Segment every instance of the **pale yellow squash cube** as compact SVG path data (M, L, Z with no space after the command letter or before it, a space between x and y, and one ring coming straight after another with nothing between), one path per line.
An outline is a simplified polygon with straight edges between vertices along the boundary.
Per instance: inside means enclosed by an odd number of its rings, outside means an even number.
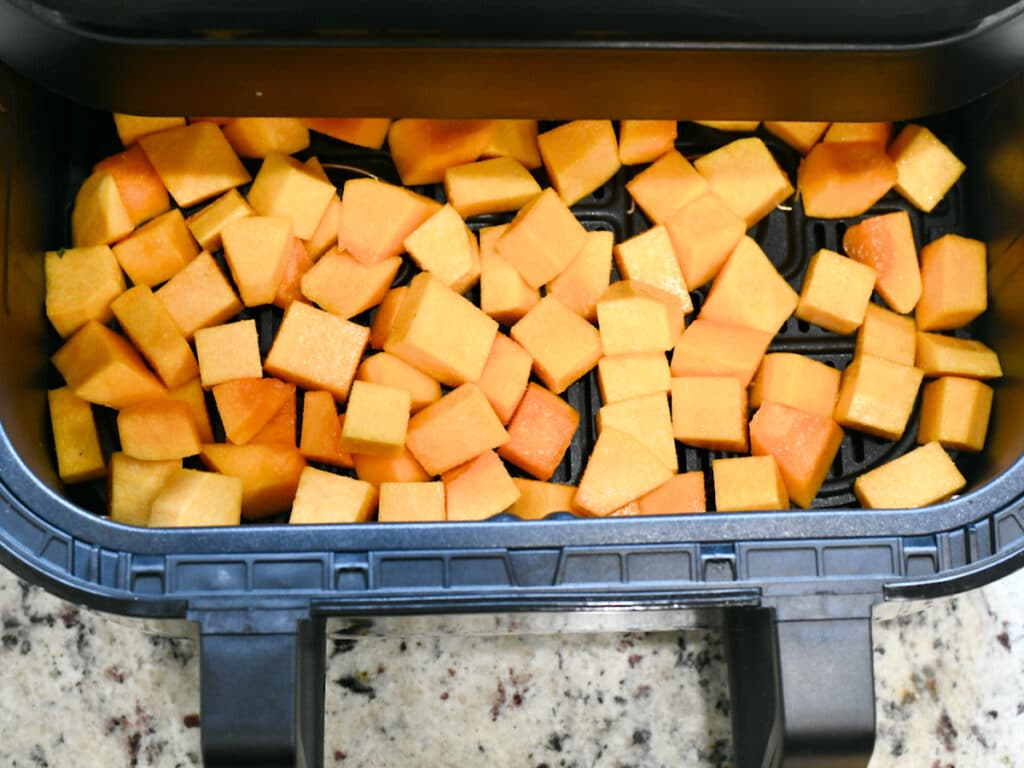
M199 527L239 525L241 520L242 481L238 478L217 473L186 469L176 469L152 502L148 525L155 528L172 527Z
M582 248L566 269L547 285L546 294L554 296L568 308L585 319L593 323L597 322L596 305L598 300L610 284L612 268L614 233L604 230L587 231Z
M712 468L716 511L723 512L777 510L788 509L790 505L787 489L779 468L772 456L766 455L712 460Z
M173 209L147 223L113 247L113 253L129 278L137 285L155 286L169 279L189 264L200 252L179 209Z
M384 482L380 484L380 500L377 519L381 522L440 522L446 519L445 483L439 481L431 482Z
M346 415L342 429L341 450L347 452L392 457L400 455L404 449L410 414L411 396L408 390L357 380L352 385L349 395Z
M891 440L900 439L909 420L924 373L918 368L902 365L880 358L865 356L855 359L844 371L834 415L835 420L841 425Z
M108 490L110 519L115 522L138 526L145 526L149 524L152 503L174 473L181 468L181 460L147 461L133 458L121 452L111 454Z
M497 253L520 272L527 284L536 289L554 279L566 269L583 247L586 231L567 206L553 189L548 188L520 209L516 216L494 245Z
M336 192L334 185L319 176L294 158L277 151L268 153L248 192L248 202L259 216L290 218L295 235L303 239L311 239Z
M58 474L65 483L76 483L103 477L106 473L106 466L92 409L90 403L74 394L67 386L47 392L51 426L58 466Z
M444 177L445 193L449 204L464 218L489 213L497 213L517 210L541 192L541 187L527 169L518 160L508 157L499 157L447 168Z
M623 280L637 281L652 285L678 298L684 314L690 313L693 308L687 285L680 269L671 240L665 227L657 225L615 246L614 251L615 260Z
M722 199L731 210L746 222L747 228L751 227L794 193L792 183L762 140L754 136L734 141L695 160L693 165L708 181L712 192Z
M534 370L548 388L558 394L594 367L602 355L602 342L598 331L588 322L564 306L553 296L546 296L517 323L510 330L510 336L532 356Z
M93 319L104 324L112 318L111 303L124 292L126 285L120 266L109 247L104 245L84 248L77 248L46 252L44 263L46 288L45 303L47 317L62 338L68 337L88 321Z
M140 138L139 144L176 203L182 207L189 207L217 196L230 189L249 182L251 177L218 126L209 122L199 122L154 133Z
M922 211L930 212L952 187L967 167L927 127L908 123L888 148L888 153L898 169L899 175L895 187L900 194Z
M919 332L917 335L915 365L930 377L953 375L982 379L998 378L1002 376L1002 370L997 353L982 342L974 340L957 338L936 333Z
M72 243L75 248L111 244L130 234L134 227L131 216L120 195L115 178L111 174L104 172L95 172L87 178L77 192L71 218Z
M602 350L604 355L615 355L640 352L667 351L673 347L682 327L670 321L670 308L657 297L638 290L641 285L633 281L619 281L610 286L598 302L597 309Z
M824 135L830 124L826 122L806 121L765 121L764 125L765 129L779 138L802 154L806 154Z
M916 329L913 317L898 314L888 309L870 302L866 309L863 322L857 332L855 351L856 356L869 356L879 357L908 366L914 365L916 349Z
M673 431L673 420L667 396L660 394L652 394L602 406L597 413L597 425L599 433L608 428L629 434L647 447L649 451L674 472L679 468Z
M854 484L854 492L861 504L868 509L898 509L923 507L944 500L965 487L966 480L946 452L938 442L930 442L858 477Z
M680 377L671 379L672 407L672 428L675 439L685 444L706 449L741 453L748 451L747 422L747 393L739 380L733 377Z
M850 334L861 325L875 285L876 273L873 268L827 249L820 249L811 257L795 313L798 318L839 334Z
M300 278L300 289L303 296L332 314L345 319L353 317L381 303L388 292L402 264L401 257L391 257L369 265L360 262L346 252L340 252L335 249L325 255Z
M147 286L135 286L124 293L112 303L111 308L122 329L169 389L177 388L199 375L199 367L190 346L171 316Z
M590 515L606 516L653 490L669 480L675 473L642 442L629 433L607 426L600 433L589 458L572 505Z
M258 337L255 320L249 319L198 330L195 335L195 343L202 385L206 390L222 382L244 378L261 378L263 374L260 356Z
M935 441L948 448L977 452L983 449L988 428L993 396L992 388L978 380L951 376L946 376L926 384L923 389L920 422L917 441L922 444Z
M445 285L457 293L463 293L476 284L480 276L481 267L478 241L453 206L445 205L419 225L402 243L414 262L423 270L430 272Z
M185 125L187 120L183 117L173 116L139 116L120 113L114 113L113 118L118 135L123 145L127 147L135 143L140 137L160 131Z
M766 355L750 390L750 407L757 408L764 402L773 402L827 418L832 418L840 384L841 375L839 370L809 357L793 353L771 353Z
M480 308L488 315L504 325L512 325L523 317L540 299L539 291L529 286L515 268L498 255L494 246L505 230L507 225L482 228L479 234L480 256Z
M378 501L378 490L370 483L306 466L302 471L292 507L289 524L359 523L371 520Z
M666 153L626 183L626 189L640 208L653 223L660 224L681 208L705 194L709 188L708 182L690 163L681 153L673 149Z
M552 184L566 205L573 205L594 191L614 176L620 167L616 136L610 120L574 120L538 135L538 143L544 165Z
M988 296L987 287L986 246L984 242L949 233L926 245L920 252L922 295L914 311L917 328L923 331L949 330L965 326L982 314L987 308Z
M293 235L291 219L286 217L251 216L234 220L225 226L221 233L226 261L243 302L248 307L264 305L273 303L283 278L287 262L287 256Z
M216 251L222 247L221 231L229 222L255 214L253 209L237 189L232 189L188 217L186 223L193 236L203 250Z
M624 119L619 121L619 156L621 163L625 165L654 162L672 149L677 138L678 126L676 120L638 120Z
M651 394L665 394L669 392L671 376L666 356L660 352L646 352L602 357L598 364L598 379L603 403L607 404Z

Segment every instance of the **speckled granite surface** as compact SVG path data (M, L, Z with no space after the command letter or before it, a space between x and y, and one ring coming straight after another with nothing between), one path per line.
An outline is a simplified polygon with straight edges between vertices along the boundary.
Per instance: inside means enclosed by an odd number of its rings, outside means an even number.
M636 766L731 766L728 690L719 637L713 630L680 633L468 638L330 640L328 644L325 764L329 766ZM0 767L189 766L200 764L198 670L193 642L149 635L135 622L76 609L0 570ZM982 590L931 604L926 611L875 624L875 663L879 738L871 767L920 766L932 768L1024 767L1024 572Z

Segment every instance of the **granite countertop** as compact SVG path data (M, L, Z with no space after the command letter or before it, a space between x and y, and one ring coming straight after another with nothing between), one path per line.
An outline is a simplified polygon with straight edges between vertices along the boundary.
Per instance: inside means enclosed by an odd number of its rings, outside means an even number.
M325 766L471 765L554 766L728 766L732 764L728 688L720 638L714 630L669 633L456 638L328 640ZM27 585L0 568L0 767L199 766L199 701L197 651L192 640L153 635L139 622L80 609ZM924 611L874 623L878 738L871 768L911 765L929 768L1024 767L1024 570L982 590L934 602Z

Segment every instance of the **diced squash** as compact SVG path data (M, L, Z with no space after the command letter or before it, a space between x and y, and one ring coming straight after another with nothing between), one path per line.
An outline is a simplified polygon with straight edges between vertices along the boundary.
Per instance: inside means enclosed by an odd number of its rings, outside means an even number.
M263 162L248 193L248 202L259 216L290 218L295 235L304 240L312 237L336 192L334 185L316 174L297 160L277 151L271 151Z
M690 163L683 155L674 149L670 149L649 166L626 183L626 189L640 208L653 223L658 224L665 222L671 215L686 205L705 195L709 189L708 181Z
M578 254L583 246L586 236L584 228L553 189L548 188L521 208L514 219L495 244L496 252L520 272L529 286L536 288L552 280L564 271Z
M666 351L672 349L682 330L682 316L677 297L659 292L651 286L637 281L628 280L613 283L602 296L597 305L601 345L604 356L641 352Z
M184 384L167 392L167 397L184 402L189 406L201 443L214 443L214 437L206 403L205 394L198 375Z
M148 525L155 528L175 527L231 526L241 524L242 483L240 479L217 473L186 469L175 469L153 501Z
M440 399L442 393L439 382L398 358L386 352L382 352L365 358L358 368L356 378L358 380L399 389L403 389L411 395L411 413L415 413L430 404Z
M307 129L318 132L348 143L373 149L380 149L383 145L391 124L391 118L307 118L302 120Z
M137 285L154 286L169 279L189 264L201 252L192 237L180 210L174 209L149 222L113 247L113 253L129 278Z
M111 455L108 489L110 520L127 525L144 526L149 524L152 503L174 473L181 468L181 460L147 461L132 458L118 451Z
M664 222L669 235L686 284L691 290L703 285L715 277L745 235L745 221L730 210L716 195L708 193L697 198L668 216Z
M494 244L507 228L507 224L480 229L480 309L503 325L511 325L523 317L540 299L539 291L529 286L517 270L497 254Z
M410 413L411 396L407 390L358 380L353 382L349 396L345 419L342 428L341 449L345 452L395 457L401 453L405 443Z
M765 129L779 138L802 154L806 154L823 136L830 124L826 122L796 121L764 121Z
M965 169L965 165L925 126L907 124L889 147L888 153L898 170L898 179L895 184L897 191L922 211L930 212L954 185Z
M221 233L225 258L244 305L251 307L273 303L284 275L286 259L293 234L291 219L286 217L251 216L232 221L224 227Z
M481 153L481 157L512 157L529 169L537 169L543 164L537 142L538 130L537 121L532 119L501 119L493 121L494 127L489 141Z
M541 519L555 512L570 512L573 508L573 500L577 490L576 486L532 480L524 478L511 478L520 493L519 498L505 511L509 514L514 515L522 519L533 520Z
M716 510L720 512L773 510L783 510L789 508L789 500L784 479L773 457L769 455L712 460L712 469Z
M216 385L212 390L217 409L227 440L237 445L247 444L290 399L294 400L295 390L287 384L272 378L237 378Z
M209 253L204 251L155 292L155 296L171 316L176 325L188 340L200 329L222 324L240 312L243 306L228 280Z
M496 336L478 385L497 415L502 424L508 424L526 391L533 360L528 352L517 343L499 332Z
M113 118L117 132L122 144L127 147L133 144L141 137L153 133L185 125L187 120L183 117L173 116L140 116L118 113L114 113Z
M905 365L914 365L916 346L916 331L914 318L897 314L876 304L871 303L867 306L863 323L858 331L855 352L856 356L868 355L884 358Z
M711 191L716 195L738 216L745 221L747 228L753 226L793 193L793 187L788 177L762 140L756 136L734 141L695 160L694 167L708 180Z
M170 129L142 137L138 142L178 206L190 207L250 181L251 177L218 126L208 121Z
M380 502L378 512L378 521L383 522L438 522L446 520L445 484L440 481L432 482L407 482L401 483L385 482L380 484Z
M829 142L815 145L802 160L798 169L797 184L806 216L832 219L856 216L864 213L887 193L897 181L898 170L881 145L871 142Z
M898 439L902 436L914 406L923 375L919 368L909 367L880 358L866 356L855 359L844 371L835 411L835 418L841 425L892 440Z
M337 243L338 231L341 219L342 206L340 198L336 193L330 198L328 205L313 234L304 244L308 255L315 261Z
M761 121L728 120L694 120L693 123L724 132L754 132L758 127Z
M946 376L925 385L923 390L920 422L917 439L918 443L940 442L944 447L975 452L981 451L985 443L993 396L992 388L978 380L950 376Z
M358 478L378 486L385 482L405 483L426 482L431 478L413 456L406 447L399 456L395 457L372 456L364 454L356 454L352 456L356 474Z
M637 514L646 516L672 514L702 513L706 511L705 482L703 471L692 471L675 475L666 482L637 500L638 509Z
M931 442L859 476L854 482L854 491L862 506L871 509L902 509L923 507L943 500L964 488L966 484L965 479L939 443Z
M571 443L580 421L579 413L569 404L556 395L534 383L530 382L508 426L508 441L498 449L498 454L507 461L541 480L548 480L556 471Z
M603 403L607 404L651 394L667 394L670 389L671 376L667 359L664 354L657 352L646 352L602 357L598 364L598 379Z
M294 448L297 444L297 430L298 426L296 396L296 388L294 384L284 383L287 393L284 403L257 433L250 438L247 444L278 445L286 445Z
M755 409L766 402L778 403L826 418L833 418L841 375L837 369L809 357L792 353L770 353L765 356L750 392L750 406Z
M122 202L130 217L132 224L136 226L170 209L170 200L167 190L145 155L139 147L132 147L122 152L111 156L94 165L94 172L110 174L114 179Z
M393 257L371 264L361 263L347 253L334 250L325 255L302 276L300 283L302 295L332 314L345 319L353 317L380 303L390 288L402 264L401 257Z
M921 280L916 247L909 217L906 211L898 211L893 213L870 217L848 228L843 237L843 248L849 257L873 268L876 272L876 289L890 307L901 315L913 311L921 295Z
M404 239L403 244L412 259L420 268L433 274L445 285L457 293L463 293L476 284L480 276L481 267L478 243L476 237L451 205L445 205L426 220Z
M59 478L66 483L78 483L102 477L106 474L106 467L91 404L75 395L67 386L48 391L49 413L57 460Z
M378 350L383 349L405 297L410 289L404 285L390 289L378 306L373 319L369 343L370 347Z
M1002 370L998 356L993 350L980 341L956 338L935 333L917 332L915 365L923 371L926 376L933 377L951 375L980 379L998 378L1002 376Z
M446 519L450 521L471 520L483 520L500 513L516 502L521 494L501 460L493 451L486 451L474 459L445 473L442 477L445 491Z
M240 156L250 158L264 158L275 152L287 154L292 154L307 148L310 142L308 130L298 119L284 117L243 117L233 119L223 126L224 136Z
M448 168L444 175L444 188L448 202L462 218L490 213L497 213L517 210L541 192L541 187L525 167L514 158L500 157Z
M747 393L739 380L733 377L710 376L675 377L671 381L672 407L672 431L675 439L687 445L719 451L746 452L748 447L747 430Z
M294 445L275 445L255 444L245 445L209 444L202 446L200 458L207 468L225 475L239 478L242 482L241 515L248 520L259 520L291 509L302 473L307 464Z
M508 434L477 385L469 383L457 388L409 419L406 443L409 450L424 469L431 475L438 475L470 460L487 450L498 448L508 440Z
M574 506L591 515L605 516L660 486L671 478L674 473L665 463L647 448L645 444L629 433L611 427L607 427L600 432L586 466L573 502Z
M195 335L195 342L202 385L205 389L209 389L222 382L243 378L259 379L263 373L260 358L259 343L255 320L249 319L198 330Z
M888 122L833 122L823 137L822 142L872 142L880 145L883 149L888 146L892 131L892 124Z
M378 501L378 490L369 483L306 466L302 471L288 523L295 524L355 523L371 521Z
M339 250L346 250L362 263L373 263L403 253L403 240L442 206L435 201L406 189L371 178L357 178L346 181L342 195L337 237Z
M221 196L187 218L186 223L194 238L205 251L216 251L222 248L221 231L231 221L253 215L254 211L242 195L235 189L231 189Z
M861 325L876 282L876 273L873 267L824 248L817 251L811 258L804 280L798 305L794 313L798 318L839 334L850 334Z
M634 120L624 119L619 122L619 158L621 163L625 165L653 162L674 148L678 128L676 120Z
M605 405L599 409L596 421L599 433L606 429L614 429L631 435L647 447L649 451L674 472L678 470L678 462L673 433L673 423L668 398L659 394L653 394Z
M281 281L278 286L273 302L275 306L285 309L294 301L306 301L301 290L302 278L313 268L314 263L308 254L302 240L293 236L286 247Z
M987 308L986 243L952 234L948 234L928 244L921 250L920 259L922 294L915 311L915 318L918 329L925 331L955 329L966 325L982 314Z
M497 323L469 301L453 291L428 273L419 273L410 283L408 292L403 300L384 348L389 352L448 386L457 386L463 383L478 380L482 373L498 327Z
M111 244L130 234L134 226L132 218L120 195L115 178L108 172L95 172L85 180L77 193L71 217L72 243L75 248Z
M481 120L400 119L391 124L388 135L388 142L392 157L403 184L409 186L442 182L446 168L472 162L478 159L491 140L495 129L494 121Z
M109 247L105 246L67 249L61 252L53 251L46 252L44 265L46 289L45 304L47 317L62 338L66 338L91 319L104 323L112 318L111 303L124 292L126 286L122 271Z
M341 403L346 399L369 336L369 329L296 301L286 311L280 327L265 361L265 371L307 389L322 389L328 391Z
M511 328L510 335L533 357L533 368L543 383L558 395L594 367L602 355L601 338L597 330L589 323L563 305L553 296L546 296L521 320Z
M785 482L789 497L800 507L809 508L828 474L842 443L843 431L830 416L821 416L774 402L765 402L755 414L750 423L750 436L751 452L755 455L769 455L773 457Z
M538 143L546 171L552 184L566 205L572 205L589 195L614 176L620 167L616 137L610 120L577 120L566 123L539 135Z
M188 404L177 400L165 399L139 403L122 409L117 415L117 426L122 452L133 458L151 461L180 459L198 454L201 447L197 430Z
M615 260L623 280L638 281L652 285L678 298L684 314L690 313L693 309L692 302L669 236L664 226L657 225L615 246L614 251Z
M175 324L170 315L148 287L139 285L130 289L117 298L110 306L123 330L143 356L151 365L166 386L172 389L183 385L199 374L199 367L188 343Z
M613 253L614 233L604 230L586 231L582 247L566 269L553 280L547 284L546 293L554 296L566 307L592 323L597 321L596 305L598 300L610 284Z
M303 398L303 415L299 451L306 459L339 467L353 467L353 457L341 449L341 436L342 424L337 413L335 402L331 393L324 391L307 391Z
M698 317L684 332L677 343L672 356L671 369L672 376L714 376L723 375L737 377L744 387L748 386L758 368L772 338L772 333L745 327L718 323Z

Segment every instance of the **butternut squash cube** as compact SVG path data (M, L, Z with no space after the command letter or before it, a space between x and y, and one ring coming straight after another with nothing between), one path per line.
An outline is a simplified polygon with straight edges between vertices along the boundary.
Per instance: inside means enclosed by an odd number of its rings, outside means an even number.
M530 382L508 426L508 441L498 449L498 454L507 461L541 480L548 480L556 471L571 443L580 421L579 413L569 404L556 395L534 383Z
M639 498L636 502L638 506L637 514L646 516L655 515L701 513L706 512L705 480L703 471L693 471L675 475L659 487Z
M835 420L844 426L895 441L901 437L911 414L923 376L919 368L909 367L880 358L866 356L855 359L844 371L835 411Z
M337 192L333 184L319 176L297 160L277 151L271 151L263 162L248 193L248 202L259 216L290 218L294 235L307 240L313 236L330 202Z
M772 333L745 327L718 323L698 317L686 329L675 346L671 363L672 376L732 376L739 379L743 387L748 386L758 368L772 338Z
M539 291L529 286L517 270L496 253L495 244L509 225L492 226L480 229L480 309L503 325L511 325L523 317L540 299Z
M766 130L779 138L802 154L806 154L824 135L830 124L826 122L800 121L765 121L764 126Z
M222 249L221 231L229 222L255 214L253 209L237 189L231 189L215 200L188 217L186 223L194 238L205 251L214 251Z
M993 350L980 341L956 338L935 333L917 332L915 365L930 377L952 375L980 379L998 378L1002 376L1002 370L998 356Z
M676 120L634 120L624 119L619 122L619 160L624 165L654 162L673 149L677 135L678 127Z
M403 253L403 240L442 206L436 201L403 188L370 178L357 178L346 181L342 195L337 237L339 250L346 250L363 263L374 263Z
M511 328L510 334L532 357L534 370L545 385L558 395L594 367L602 355L601 338L597 330L589 323L563 305L553 296L546 296L521 320Z
M284 403L254 436L249 439L248 444L277 445L286 445L294 448L297 444L297 431L298 423L295 385L288 383L284 383L287 393Z
M152 461L179 459L198 454L201 447L197 430L188 405L181 401L165 399L145 402L126 407L117 414L117 425L122 452L133 458Z
M701 318L723 323L740 325L776 334L799 304L799 296L779 273L755 241L749 237L743 237L715 279L701 310Z
M260 358L259 343L255 320L249 319L198 330L195 335L195 342L202 385L205 389L209 389L222 382L244 378L260 378L263 374Z
M388 142L392 157L403 184L407 186L437 183L442 181L446 168L476 161L491 141L495 128L495 121L481 120L401 119L392 123L388 133Z
M383 146L389 128L392 122L390 118L306 118L301 121L308 129L327 135L338 140L372 149L379 149Z
M673 476L673 471L642 442L631 434L609 426L600 432L586 466L573 502L573 506L591 515L605 516L660 486Z
M898 170L898 179L895 184L897 191L920 210L929 213L953 186L965 170L965 165L925 126L907 124L889 147L888 153Z
M408 391L411 397L410 413L415 413L441 397L441 387L437 381L400 359L386 352L381 352L364 359L357 371L356 379L362 381Z
M755 455L772 455L784 480L790 499L802 508L810 508L834 461L843 440L843 431L830 416L821 416L774 402L764 402L750 422L751 452Z
M685 444L712 450L744 453L748 450L747 429L747 393L739 380L733 377L704 376L698 377L680 377L671 379L672 409L672 431L675 439Z
M397 483L387 482L381 483L378 516L379 522L438 522L446 520L445 484L440 481L432 482L407 482Z
M422 269L432 273L444 284L457 293L463 293L476 284L480 276L481 266L477 239L451 205L444 205L405 238L403 244L413 261Z
M170 315L148 287L139 285L132 288L122 294L110 305L122 329L153 368L166 386L173 389L182 385L199 375L199 367L188 343L175 324Z
M812 257L807 270L795 314L799 318L839 334L850 334L861 325L875 285L876 273L874 268L826 249L820 249Z
M677 297L657 294L645 284L630 280L616 282L607 289L597 304L601 345L604 355L614 355L639 352L666 351L673 347L682 330L681 314L678 310L678 300L674 308L662 297L675 299Z
M342 426L341 450L351 453L391 456L397 456L403 451L410 414L411 395L407 390L358 380L353 383L349 396L346 417Z
M251 177L218 126L208 122L200 122L159 132L142 137L139 144L178 206L186 208L214 197L232 188L249 182Z
M301 288L302 280L315 264L308 254L302 240L292 235L286 248L281 281L278 286L273 302L275 306L285 309L294 301L305 301Z
M843 248L849 257L871 267L876 271L875 288L890 307L900 314L911 313L919 300L922 288L917 253L909 217L905 210L868 218L848 228L843 236Z
M711 460L715 495L715 509L720 512L775 510L783 510L789 507L788 493L781 473L773 457L769 455Z
M361 263L347 253L334 250L324 256L301 277L300 284L302 295L332 314L345 319L358 315L383 301L402 264L402 257L393 257L371 264Z
M106 466L91 405L76 395L66 386L47 392L51 427L57 460L59 477L66 483L78 483L106 476Z
M328 206L320 220L312 236L304 242L307 253L314 262L337 243L337 234L341 219L342 203L336 192L330 199Z
M97 321L89 321L67 340L51 359L68 386L78 397L92 403L118 409L134 404L163 397L167 390L147 367L128 341Z
M546 294L555 296L566 307L590 322L597 323L596 305L600 297L610 285L612 264L614 236L612 232L603 230L587 231L581 249L566 269L547 285Z
M913 318L897 314L876 304L870 303L866 310L863 324L858 331L855 352L856 356L868 355L883 358L905 365L914 365L916 346L916 330Z
M993 395L992 388L978 380L948 376L926 384L923 389L921 415L917 439L920 444L938 442L945 447L975 452L983 450L988 427Z
M553 189L548 188L522 208L495 244L496 253L518 270L530 287L537 288L552 280L564 271L578 254L583 246L586 236L584 228Z
M485 451L497 448L508 440L508 434L478 386L469 382L457 388L409 419L406 446L422 467L431 475L438 475L474 458Z
M854 482L854 492L861 504L868 509L897 509L922 507L942 501L964 488L967 482L946 452L938 442L931 442L859 476Z
M699 173L681 153L673 149L660 157L647 168L639 173L626 183L626 188L636 203L652 222L656 224L664 223L673 213L706 194L709 189L708 181Z
M572 205L586 197L614 176L620 167L616 138L611 120L576 120L559 126L539 135L538 143L546 171L552 184L566 205Z
M268 117L242 117L233 119L224 125L222 129L225 137L234 149L241 157L254 158L264 158L275 152L287 154L292 154L307 148L310 142L308 130L300 121L294 118Z
M294 402L295 390L290 385L272 378L231 379L213 387L213 396L228 441L237 445L246 444L285 406L289 398Z
M136 226L170 209L170 199L168 193L159 177L140 148L136 146L106 158L93 167L94 172L107 173L114 178L121 200L131 219L132 224Z
M872 142L880 145L883 149L888 146L892 131L892 124L888 122L832 122L821 141L828 142Z
M291 219L284 217L251 216L232 221L222 229L222 238L225 258L244 305L251 307L273 303L284 275L286 260L293 234Z
M519 498L505 511L522 519L533 520L541 519L555 512L570 512L573 508L573 501L577 490L576 486L532 480L524 478L511 478L520 493Z
M187 339L192 339L199 329L223 324L242 310L243 306L230 283L208 252L203 252L155 292L155 296L171 316L175 324Z
M607 404L651 394L665 394L669 393L671 376L666 356L659 352L645 352L602 357L598 364L598 379L603 403Z
M125 289L124 277L114 255L106 245L92 247L67 249L62 252L50 251L46 253L44 266L46 287L45 304L47 317L62 338L66 338L91 319L103 323L112 319L111 304Z
M113 118L117 132L122 144L127 147L133 144L141 137L153 133L185 125L187 120L183 117L171 116L140 116L118 113L114 113Z
M983 242L950 233L930 243L923 248L920 255L922 294L915 311L916 326L923 331L954 329L968 324L987 310L987 286L986 247Z
M281 325L265 361L265 368L268 373L294 383L306 389L322 389L328 391L341 403L346 399L369 336L369 329L296 301L286 311Z
M735 214L715 194L707 193L686 204L663 220L688 289L694 289L707 283L715 277L744 236L745 221Z
M502 424L508 424L526 391L533 361L529 353L518 344L500 332L496 336L478 385L491 405Z
M242 480L221 474L188 469L176 469L152 502L148 525L153 528L176 527L199 527L240 525L241 518Z
M883 197L897 181L898 170L885 151L884 147L874 142L829 142L815 145L801 161L797 175L797 184L806 216L831 219L856 216L864 213Z
M128 525L145 526L149 524L152 503L174 473L181 468L181 460L147 461L132 458L120 452L116 452L111 455L108 491L110 517L112 521Z
M207 468L225 475L239 478L242 482L241 516L249 520L259 520L291 509L306 462L294 445L277 445L255 444L245 445L209 444L202 447L200 458Z
M431 478L406 448L396 457L373 456L364 454L356 454L352 456L357 477L376 486L386 482L407 483L426 482Z
M482 373L499 325L469 301L450 289L429 273L419 273L411 282L384 347L389 352L448 386L457 386L466 382L478 380Z
M525 167L517 160L507 157L500 157L448 168L444 175L444 187L448 202L461 217L466 218L477 215L517 210L541 192L541 187Z
M288 523L295 524L357 523L371 521L378 501L378 490L369 483L306 466L302 471Z
M529 169L537 169L543 164L537 142L538 130L537 119L500 119L495 121L490 139L481 153L481 157L509 157L517 160Z
M134 227L133 220L121 197L116 181L112 175L106 172L95 172L85 180L76 195L71 218L72 243L75 248L111 244L130 234Z
M837 369L808 357L792 353L770 353L765 356L750 391L750 406L755 408L767 402L778 403L829 419L833 417L841 376Z
M404 285L390 289L378 306L373 318L369 342L371 348L379 350L383 348L391 332L395 319L408 292L409 287Z
M339 418L333 396L327 391L309 391L304 394L303 403L303 414L299 450L302 456L310 460L340 467L350 467L354 466L352 456L341 449L342 422Z
M687 285L681 271L668 233L664 226L657 225L615 246L614 251L615 260L623 280L638 281L652 285L676 297L679 301L684 315L690 313L693 308Z
M484 520L502 512L517 501L521 494L501 460L493 451L486 451L474 459L445 473L442 477L445 491L446 519L450 521L473 520Z
M734 141L695 160L694 167L708 180L710 188L735 214L745 221L747 229L753 226L793 193L793 187L788 177L762 140L755 136Z
M113 252L124 271L136 285L154 286L169 279L189 264L200 252L190 233L180 210L174 209L147 223L113 247Z
M214 437L206 404L205 393L201 385L198 375L179 387L167 391L167 397L184 402L189 406L201 443L214 443Z
M657 393L602 406L598 411L596 423L599 433L608 427L631 435L646 446L650 452L674 472L678 469L677 453L673 433L673 423L668 398Z

